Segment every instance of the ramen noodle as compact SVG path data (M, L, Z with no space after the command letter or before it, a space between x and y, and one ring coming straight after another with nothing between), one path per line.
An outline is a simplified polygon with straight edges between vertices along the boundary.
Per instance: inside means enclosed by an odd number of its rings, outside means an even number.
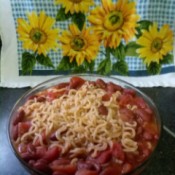
M73 174L80 175L106 175L110 173L117 174L126 174L142 163L150 154L156 145L159 135L153 111L144 100L143 98L138 96L134 90L124 88L111 82L106 83L101 79L94 81L87 81L79 77L72 77L70 82L62 83L39 92L29 97L23 105L19 108L17 113L14 117L12 129L13 140L17 151L21 158L28 163L29 166L44 173L54 175L69 175Z

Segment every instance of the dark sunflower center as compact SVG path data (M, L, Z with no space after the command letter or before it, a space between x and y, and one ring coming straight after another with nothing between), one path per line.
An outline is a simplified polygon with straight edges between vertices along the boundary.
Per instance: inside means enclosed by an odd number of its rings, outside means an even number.
M115 24L119 21L120 21L121 18L118 16L114 14L115 15L111 15L109 18L109 20L113 26Z
M74 37L76 38L72 39L71 44L71 49L72 47L75 51L79 51L84 47L85 43L83 39L79 37Z
M33 28L30 32L30 37L33 42L37 44L41 44L46 42L47 38L47 37L46 33L42 31L42 30L37 28Z
M153 52L157 52L161 50L163 42L162 41L160 38L155 38L152 43L151 45L151 49Z
M114 31L115 30L121 28L121 27L123 24L123 16L121 12L117 11L113 11L110 13L105 17L104 26L106 29Z

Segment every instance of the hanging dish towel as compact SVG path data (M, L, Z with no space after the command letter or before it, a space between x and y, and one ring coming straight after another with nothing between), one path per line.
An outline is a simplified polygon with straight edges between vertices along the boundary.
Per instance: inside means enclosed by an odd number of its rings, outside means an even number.
M146 0L140 1L124 0L110 1L102 0L81 0L77 1L69 0L0 0L0 34L2 42L1 54L0 81L0 86L7 87L18 87L33 86L50 78L64 74L85 73L91 73L100 74L117 77L131 83L136 86L143 87L164 86L175 87L174 37L175 31L175 23L174 19L175 15L175 0Z

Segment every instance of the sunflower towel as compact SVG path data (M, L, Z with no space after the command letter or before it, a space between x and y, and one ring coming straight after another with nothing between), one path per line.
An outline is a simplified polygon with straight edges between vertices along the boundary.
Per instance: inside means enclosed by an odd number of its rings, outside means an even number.
M16 87L33 86L42 81L61 74L86 73L92 73L115 76L125 80L137 86L175 86L174 40L175 28L175 23L174 19L175 13L175 0L115 0L36 0L0 0L0 34L2 42L1 59L1 86Z

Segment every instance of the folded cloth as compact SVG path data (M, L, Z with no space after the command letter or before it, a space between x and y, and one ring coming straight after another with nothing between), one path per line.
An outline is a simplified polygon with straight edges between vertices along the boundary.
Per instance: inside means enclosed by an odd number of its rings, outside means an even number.
M0 86L5 87L19 87L34 86L44 81L59 75L64 74L71 73L78 69L78 72L82 68L85 73L89 73L90 68L86 68L92 65L86 60L88 56L83 58L82 54L76 57L76 59L69 56L67 62L64 62L63 52L64 48L62 45L64 39L56 41L61 45L54 44L53 50L49 49L47 53L44 53L51 45L47 47L39 48L34 52L34 44L33 46L28 43L28 45L24 47L25 43L24 38L21 40L24 27L27 31L36 22L43 21L50 21L48 29L52 28L52 35L59 27L59 32L62 32L62 36L65 30L69 30L69 24L71 24L71 18L76 22L76 14L81 15L86 14L87 26L93 24L94 17L91 13L92 12L71 14L73 9L62 8L64 4L63 0L62 4L56 4L57 0L53 1L33 0L0 0L0 34L2 42L1 55L0 78ZM99 52L97 55L95 60L91 60L94 64L94 69L91 73L102 73L106 71L108 75L122 79L136 86L143 87L163 86L164 87L175 87L175 74L174 49L172 49L166 53L166 58L172 57L171 62L164 62L159 58L161 60L153 60L153 64L149 59L143 58L139 58L139 54L135 51L139 49L136 38L129 41L128 47L123 47L123 45L127 46L127 43L123 42L125 44L118 45L119 49L111 51L110 63L108 58L106 60L105 48L110 47L110 44L102 44L106 42L101 43L100 49L102 48L103 53ZM147 29L143 27L140 31L143 32L143 30L151 31L150 26L154 26L158 25L160 31L164 29L165 33L170 30L175 34L175 25L174 21L175 11L175 0L162 0L160 3L155 0L149 0L145 1L136 1L136 13L141 18L137 20L144 21L145 26L149 24L147 21L151 22ZM119 67L115 67L120 63L120 59L123 59L121 50L124 48L126 57L124 62L127 67L128 71L126 76L126 70L121 70L123 64ZM29 31L30 36L35 36L35 45L39 36L40 40L43 36L40 29ZM67 20L64 21L57 19L54 24L54 19L60 15L60 9L65 10L64 14L72 16ZM104 0L95 0L94 3L101 8L106 5ZM157 65L159 70L161 68L160 74L154 75L154 71L152 71ZM134 48L128 49L131 44L134 44L135 54L130 54L130 51ZM159 38L154 45L159 48L156 44L162 44L163 40L159 42ZM76 67L72 72L68 70L74 64ZM121 41L125 40L129 36L124 36ZM32 70L27 68L32 64L33 64ZM122 9L121 5L119 10L123 11L127 9ZM29 59L36 61L31 63ZM148 73L151 68L152 74ZM110 41L114 43L115 38ZM89 9L94 9L94 5ZM33 35L31 31L36 31ZM167 36L167 40L172 38ZM43 37L41 41L46 41ZM105 15L111 17L108 13ZM118 3L123 1L117 0ZM124 8L128 8L126 4ZM106 13L111 10L109 8ZM117 55L117 63L115 56ZM175 43L172 47L175 48ZM19 25L24 26L20 28ZM25 54L27 57L23 58ZM87 67L84 66L86 62ZM44 26L47 22L43 23ZM135 20L137 17L135 14ZM101 20L107 20L105 18ZM162 27L166 24L166 27ZM54 47L57 47L56 51Z

